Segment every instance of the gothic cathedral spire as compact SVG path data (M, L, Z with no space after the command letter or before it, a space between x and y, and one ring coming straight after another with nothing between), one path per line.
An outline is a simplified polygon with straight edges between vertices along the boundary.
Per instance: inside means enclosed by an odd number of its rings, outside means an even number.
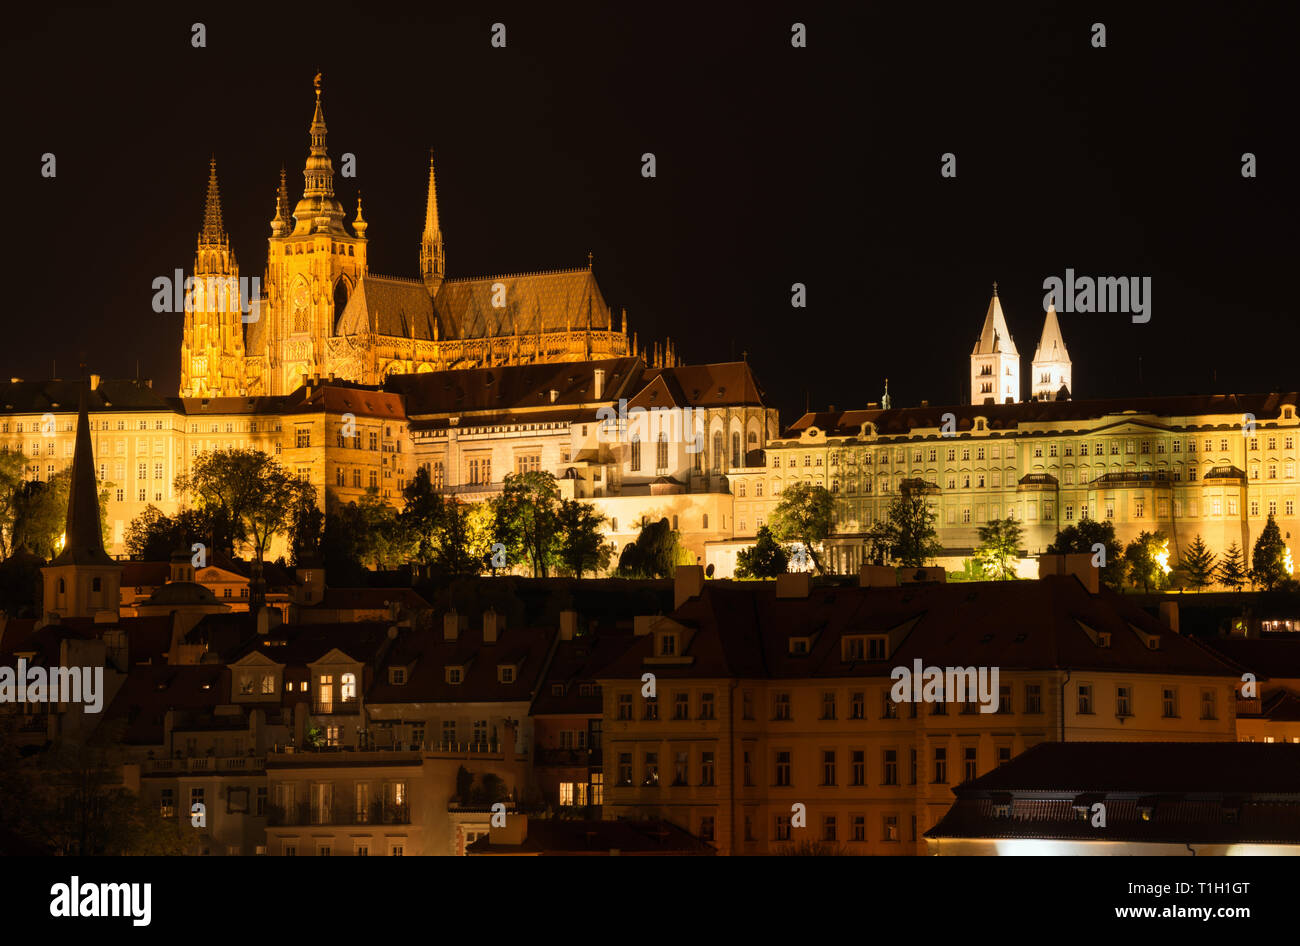
M237 261L224 228L215 157L211 161L206 195L203 228L198 237L192 283L186 287L182 345L181 396L236 396L243 393L242 364L244 349L242 312L243 296Z
M431 296L436 295L445 275L445 260L442 236L439 225L433 152L431 148L426 208L426 218L422 238L420 258L421 274L426 287Z

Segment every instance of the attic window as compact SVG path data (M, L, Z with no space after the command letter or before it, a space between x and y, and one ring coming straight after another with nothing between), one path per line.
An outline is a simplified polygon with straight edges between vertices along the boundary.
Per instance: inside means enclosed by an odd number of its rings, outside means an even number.
M1111 637L1110 632L1101 631L1103 632L1098 632L1097 639L1099 647L1105 648L1109 648L1111 644Z
M810 644L810 639L806 637L791 637L789 641L789 653L796 656L803 656L809 654Z
M1008 802L992 804L992 814L995 819L1009 819L1011 816L1011 811L1012 805Z
M589 697L595 695L595 684L586 683L580 684L579 691L581 696Z
M670 633L661 633L659 641L659 656L675 656L677 652L677 639L676 634Z
M563 683L554 683L551 688L551 696L563 697L565 693L565 688Z
M453 685L460 685L463 681L463 671L461 667L446 667L446 682Z
M406 682L406 667L389 667L389 683L395 685L404 685Z
M499 665L498 672L499 682L506 684L515 683L515 667L512 665Z
M1149 637L1147 643L1150 650L1160 650L1160 638L1158 635L1154 635Z

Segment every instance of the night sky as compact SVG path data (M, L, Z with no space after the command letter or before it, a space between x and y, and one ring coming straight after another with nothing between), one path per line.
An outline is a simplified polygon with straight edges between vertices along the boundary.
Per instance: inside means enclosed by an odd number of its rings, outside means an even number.
M1151 322L1140 326L1121 314L1062 314L1079 397L1296 388L1296 297L1294 33L1281 5L982 5L882 4L495 4L485 13L440 12L460 5L421 3L409 13L312 3L227 12L225 5L179 3L117 15L33 3L10 8L3 38L6 308L3 376L71 376L80 357L105 376L144 376L168 396L178 387L181 316L152 313L152 279L192 265L210 154L216 154L227 228L245 276L262 275L280 165L287 165L292 202L301 196L315 71L323 71L329 154L355 153L359 176L334 182L351 221L358 186L364 193L372 273L416 276L429 147L435 148L449 277L583 266L590 250L605 297L645 342L671 335L688 362L748 357L788 424L804 409L863 407L878 399L886 376L897 405L967 399L969 357L995 280L1020 354L1024 387L1042 320L1043 279L1064 274L1153 277ZM791 283L807 284L808 309L790 308ZM790 47L790 24L807 24L809 48ZM58 178L40 177L41 153L57 154ZM956 153L957 179L940 178L941 153ZM491 23L506 23L508 48L490 47ZM191 23L207 24L207 49L191 48ZM1242 179L1241 154L1257 154L1258 179ZM655 152L659 177L642 179L640 155ZM1107 49L1091 48L1092 22L1106 23Z

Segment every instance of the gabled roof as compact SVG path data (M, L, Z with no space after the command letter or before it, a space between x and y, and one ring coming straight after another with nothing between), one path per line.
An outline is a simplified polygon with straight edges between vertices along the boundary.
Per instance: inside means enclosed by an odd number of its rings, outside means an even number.
M338 319L334 334L338 336L356 335L364 332L391 337L422 340L433 340L434 306L428 291L422 281L367 274L360 279ZM445 323L439 326L441 337L448 338L447 327Z
M808 598L777 598L774 583L708 581L701 593L665 617L696 631L684 655L695 659L691 664L655 666L658 676L680 679L711 677L790 679L860 677L887 680L893 668L921 659L925 666L998 666L1004 671L1062 669L1239 677L1240 672L1189 638L1175 634L1145 612L1110 592L1091 596L1074 576L1048 576L1035 581L905 585L889 588L815 587ZM844 662L840 642L846 635L887 633L905 629L897 649L885 660ZM604 671L602 677L618 679L640 678L653 644L652 635L644 635ZM815 638L807 655L792 656L788 642L793 635ZM1084 627L1112 633L1111 646L1099 648ZM1152 651L1134 628L1160 636L1160 649Z
M767 403L765 394L747 361L691 365L683 365L667 368L646 368L642 377L646 393L655 390L654 380L663 379L678 406L704 407L717 406L763 406ZM642 403L640 394L628 404L645 407L666 406L654 403Z
M157 745L163 742L164 717L167 710L193 710L211 714L218 705L225 703L229 689L229 678L225 666L213 664L132 666L122 686L104 713L105 721L125 719L128 725L122 742L129 744Z
M456 640L445 640L441 621L435 620L433 628L403 633L387 654L366 697L367 703L441 702L445 703L530 701L539 682L546 656L557 633L554 628L504 628L496 642L484 643L481 627L462 628ZM406 684L390 684L387 667L408 667ZM502 663L516 667L515 680L509 684L499 681L498 668ZM447 682L445 670L449 667L463 668L462 683L454 684Z
M571 411L575 406L617 401L621 397L629 397L640 376L640 360L633 356L592 361L551 363L452 370L390 376L385 383L385 389L405 397L407 415L413 418L437 415L474 415L480 412L498 416L527 412L529 420L536 412ZM604 388L599 399L594 395L595 373L598 369L605 371ZM466 417L461 423L473 425L473 419ZM555 401L551 400L550 391L556 391Z
M48 411L71 411L77 409L80 382L73 380L21 381L0 381L0 413L42 413ZM104 410L131 411L174 411L176 399L168 399L157 394L146 382L138 380L112 380L104 379L95 390L87 392L87 409L92 412Z
M1215 743L1115 742L1040 743L992 771L955 789L957 801L936 827L925 833L927 838L1007 839L1022 838L1169 843L1300 843L1300 745L1224 741ZM1090 813L1095 803L1105 804L1106 826L1092 826L1090 818L1079 818L1079 808Z
M589 695L582 695L583 683L594 683L608 665L620 657L637 641L629 629L606 628L595 634L583 635L571 640L558 641L545 677L542 682L532 708L531 715L579 715L600 716L602 711L602 698L597 688ZM553 690L556 685L564 687L563 695L555 695Z
M389 621L363 621L342 623L308 623L276 626L266 635L255 634L229 655L227 659L234 662L252 650L257 650L276 662L286 666L304 667L320 659L323 655L336 648L360 662L368 662L374 659L389 639Z

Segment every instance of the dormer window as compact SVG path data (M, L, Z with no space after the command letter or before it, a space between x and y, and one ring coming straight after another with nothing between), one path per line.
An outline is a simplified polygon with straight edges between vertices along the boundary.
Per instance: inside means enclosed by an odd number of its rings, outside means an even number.
M463 679L463 668L458 667L446 667L446 682L453 685L458 685L462 683Z
M806 637L792 637L789 641L789 651L791 655L800 656L804 656L809 653L810 645L810 639Z
M553 683L551 689L551 695L557 697L563 697L565 694L565 688L563 683Z
M665 633L660 635L659 656L675 656L677 652L677 639L675 634Z
M500 665L498 668L498 678L500 683L507 684L515 683L516 675L516 668L512 665Z
M1101 631L1103 632L1098 632L1097 638L1098 646L1104 648L1109 648L1111 644L1111 636L1109 632Z
M856 637L845 637L842 641L842 660L847 662L863 660L866 659L866 638L860 636Z
M393 685L404 685L406 682L406 667L389 667L389 683Z

